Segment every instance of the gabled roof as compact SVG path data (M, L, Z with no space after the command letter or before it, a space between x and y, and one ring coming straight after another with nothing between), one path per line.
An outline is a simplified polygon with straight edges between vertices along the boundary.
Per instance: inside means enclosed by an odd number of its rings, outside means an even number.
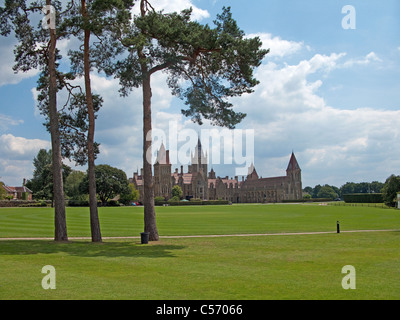
M3 185L3 187L7 192L12 193L16 193L14 192L21 193L25 192L32 193L33 193L30 189L24 186L20 187L15 187Z

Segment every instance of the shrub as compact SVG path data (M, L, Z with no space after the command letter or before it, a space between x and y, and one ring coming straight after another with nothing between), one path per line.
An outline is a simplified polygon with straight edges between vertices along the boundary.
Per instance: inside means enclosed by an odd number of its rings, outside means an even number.
M175 196L173 197L167 201L168 203L173 202L179 202L180 200L181 199L177 196Z
M113 207L120 206L119 202L115 200L110 200L107 202L107 206Z
M363 194L349 194L343 195L343 198L346 203L382 203L384 202L383 198L382 193L365 193Z
M228 205L229 203L229 201L225 200L211 200L205 201L198 199L194 200L196 201L168 201L168 204L171 206L184 206L203 205Z

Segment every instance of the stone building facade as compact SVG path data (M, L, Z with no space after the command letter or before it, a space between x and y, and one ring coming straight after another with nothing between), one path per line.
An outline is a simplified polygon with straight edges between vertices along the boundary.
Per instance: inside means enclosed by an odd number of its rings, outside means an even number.
M167 200L172 197L172 189L175 185L179 185L183 192L183 198L189 199L193 198L205 200L227 200L233 203L272 203L281 202L285 200L298 200L302 199L302 189L301 170L294 154L292 152L286 172L285 176L266 178L260 178L253 164L250 166L247 177L237 178L221 177L217 177L213 169L208 173L208 167L207 154L203 152L200 140L199 140L194 153L191 156L191 165L188 166L188 172L183 172L183 166L172 173L172 166L170 162L169 152L162 143L154 166L154 180L155 196L164 198ZM136 172L131 180L140 194L140 200L143 200L143 175Z

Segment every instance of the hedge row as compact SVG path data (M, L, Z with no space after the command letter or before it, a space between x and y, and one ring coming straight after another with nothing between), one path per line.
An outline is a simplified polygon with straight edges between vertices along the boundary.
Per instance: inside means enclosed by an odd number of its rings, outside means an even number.
M309 199L291 200L282 200L283 203L294 203L311 202L329 202L333 200L330 198L311 198Z
M51 205L51 201L45 200L38 201L32 200L0 200L0 207L44 207L50 205Z
M87 200L69 200L66 202L68 207L89 207L89 201ZM113 200L109 200L106 205L111 207L120 206L120 203L117 201ZM98 200L97 205L99 207L103 206L103 204L100 200L99 202Z
M343 195L343 198L346 203L382 203L384 202L383 198L382 193L364 193L362 194L349 194Z
M226 200L212 200L204 201L200 200L196 200L192 201L156 201L155 204L157 206L169 205L170 206L182 206L201 205L228 205L230 202Z

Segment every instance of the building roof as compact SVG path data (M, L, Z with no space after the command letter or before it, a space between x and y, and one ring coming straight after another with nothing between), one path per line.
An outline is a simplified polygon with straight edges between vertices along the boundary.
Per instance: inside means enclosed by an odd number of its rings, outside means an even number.
M208 179L208 186L210 189L212 183L215 189L216 188L218 183L222 183L223 184L229 189L232 183L232 188L236 188L236 184L239 188L241 184L237 179L221 178L219 177L215 179Z
M182 175L183 183L184 184L191 184L192 182L192 174L190 173L185 173Z
M32 193L33 193L30 189L25 186L19 187L15 187L3 185L3 187L7 192L12 193L16 193L14 192L21 193L25 192Z
M263 187L267 188L272 187L276 187L286 182L287 178L286 176L282 176L280 177L263 178L257 179L248 179L244 182L242 183L241 187L245 189L249 188L258 187Z

